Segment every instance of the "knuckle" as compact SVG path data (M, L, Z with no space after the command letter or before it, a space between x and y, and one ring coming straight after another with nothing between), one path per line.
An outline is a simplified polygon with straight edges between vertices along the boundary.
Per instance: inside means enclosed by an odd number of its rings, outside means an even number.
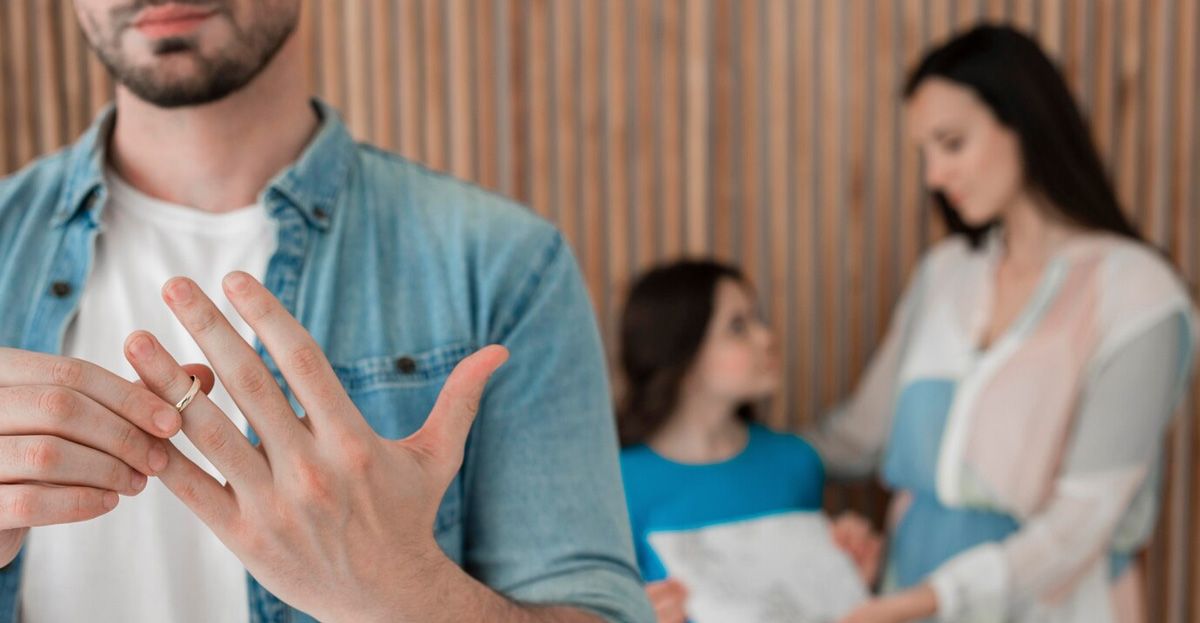
M106 481L109 489L117 491L123 491L130 488L130 473L129 469L119 462L114 460L110 462L107 472Z
M302 501L311 504L324 505L329 503L334 499L331 479L321 466L310 460L301 459L296 461L293 467L295 471L298 493Z
M142 436L137 429L129 425L122 425L117 433L116 446L116 451L119 457L131 459L138 455L138 451L142 448Z
M23 460L26 466L37 472L44 472L53 469L61 461L61 452L49 438L41 437L32 440L26 443L23 452Z
M69 505L72 512L76 517L86 517L95 515L101 512L103 508L101 500L101 493L87 490L80 490L73 493L70 500Z
M258 297L249 297L253 300L247 302L244 319L248 322L252 322L256 323L272 315L272 306L261 300L254 300Z
M38 411L58 423L66 423L79 408L79 402L72 392L62 387L50 387L40 393L37 399Z
M325 357L314 345L306 345L295 349L288 356L287 360L289 365L298 375L305 376L311 376L321 371L325 364Z
M231 440L229 436L221 426L217 425L209 424L200 429L197 434L197 438L205 452L224 457L228 452Z
M273 382L265 371L259 365L244 365L236 370L233 375L233 387L238 391L248 395L258 395L264 392Z
M66 358L54 358L49 365L49 376L53 384L72 387L78 386L83 378L84 372L84 365L82 361L76 359Z
M37 516L41 507L40 497L33 491L28 489L19 489L10 492L2 498L3 512L15 526L28 526Z
M358 476L365 475L371 471L377 462L376 455L373 447L364 440L356 438L347 438L341 440L339 444L339 457L341 464L350 474Z
M198 334L203 335L210 333L218 326L221 320L219 312L216 309L208 308L196 312L191 323L193 331Z
M128 420L133 421L133 415L140 413L153 413L155 409L160 406L159 401L149 395L147 391L142 391L134 388L125 393L121 400L120 411L119 415Z
M190 507L195 507L203 503L204 499L198 486L195 482L185 479L174 485L174 494L186 505Z

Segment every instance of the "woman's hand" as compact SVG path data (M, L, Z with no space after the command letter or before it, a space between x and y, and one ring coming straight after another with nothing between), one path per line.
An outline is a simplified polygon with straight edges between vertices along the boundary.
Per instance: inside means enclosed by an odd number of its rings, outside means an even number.
M927 585L922 585L903 592L872 599L859 606L848 615L842 618L838 623L906 623L926 619L934 616L937 612L937 598L932 588Z
M830 528L832 540L841 550L847 554L855 565L865 585L871 586L875 583L881 562L883 546L883 540L871 527L865 518L855 513L847 512L836 518L831 524Z
M676 580L669 579L652 583L646 584L646 592L654 609L658 623L684 623L686 619L686 605L687 591L683 584Z

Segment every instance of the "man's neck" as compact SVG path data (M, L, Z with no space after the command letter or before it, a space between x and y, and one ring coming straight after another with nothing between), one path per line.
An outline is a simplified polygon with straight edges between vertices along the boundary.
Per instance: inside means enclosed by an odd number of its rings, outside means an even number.
M117 121L109 145L109 164L129 184L152 197L210 212L226 212L253 204L269 180L299 157L320 123L308 97L306 85L295 77L302 75L296 37L291 38L262 72L244 88L218 101L199 106L163 109L143 101L124 88L117 89Z

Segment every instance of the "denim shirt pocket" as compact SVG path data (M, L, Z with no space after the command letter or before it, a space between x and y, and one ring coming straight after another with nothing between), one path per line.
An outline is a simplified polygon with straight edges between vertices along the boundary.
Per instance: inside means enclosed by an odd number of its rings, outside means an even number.
M425 422L449 374L460 361L475 350L471 344L462 341L426 350L360 358L346 363L333 363L334 370L346 391L365 419L380 436L390 439L402 439L417 431ZM460 477L456 477L448 488L439 508L434 527L435 536L448 555L457 561L462 539L462 486Z

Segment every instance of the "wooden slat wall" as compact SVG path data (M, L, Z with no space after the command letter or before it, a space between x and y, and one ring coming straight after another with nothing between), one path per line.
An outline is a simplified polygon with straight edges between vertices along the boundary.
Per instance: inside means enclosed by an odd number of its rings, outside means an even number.
M711 254L743 264L760 287L764 311L781 339L789 382L768 416L775 426L799 428L850 390L886 326L891 308L922 249L942 234L920 185L920 164L907 140L898 92L905 72L929 45L981 19L1008 21L1035 34L1062 65L1089 118L1122 200L1151 239L1166 248L1194 288L1200 273L1200 1L1175 0L305 0L301 28L312 89L343 111L355 135L528 203L561 226L575 246L606 334L610 336L629 277L648 265L681 255ZM9 172L76 137L111 94L112 82L79 37L70 0L4 0L0 13L0 172ZM1154 621L1200 621L1200 550L1200 395L1194 392L1170 439L1166 503L1155 543L1146 556ZM831 505L851 504L878 514L880 498L861 486L831 494Z

